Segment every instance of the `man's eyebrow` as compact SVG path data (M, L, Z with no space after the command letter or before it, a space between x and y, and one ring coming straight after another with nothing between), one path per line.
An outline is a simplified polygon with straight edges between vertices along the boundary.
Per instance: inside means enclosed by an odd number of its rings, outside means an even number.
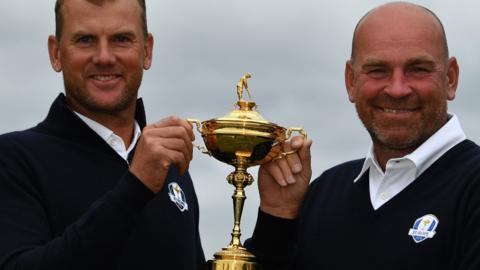
M436 65L436 62L430 57L425 56L422 56L418 57L411 59L407 61L407 66L415 65L419 65L421 64L425 65L434 66Z
M74 40L80 37L86 36L90 36L95 37L95 35L91 33L81 30L73 33L72 32L71 39ZM121 31L113 33L111 36L121 36L136 37L136 33L134 31L126 30L125 31Z
M132 38L136 38L138 35L134 32L136 31L126 30L121 30L123 31L119 31L112 34L113 37L117 37L124 36Z
M78 31L71 34L71 39L75 39L79 37L86 36L94 36L94 35L85 31Z
M376 59L366 59L364 63L362 64L361 68L364 69L381 66L386 66L388 65L387 61Z
M135 37L136 35L137 34L133 31L127 30L123 31L116 32L112 35L115 36L126 36Z
M434 66L436 65L436 62L431 57L427 56L418 56L407 60L406 64L407 66L423 64L425 65ZM366 59L361 67L362 69L366 69L374 67L384 66L388 66L389 65L387 61L382 60L378 59L372 59L374 58L370 59Z

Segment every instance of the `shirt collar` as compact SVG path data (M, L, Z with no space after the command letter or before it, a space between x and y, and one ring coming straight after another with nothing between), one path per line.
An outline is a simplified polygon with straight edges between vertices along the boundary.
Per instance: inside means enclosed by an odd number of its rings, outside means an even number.
M111 138L114 137L120 138L114 132L103 125L79 113L75 111L74 112L80 119L84 121L87 126L88 126L96 133L106 142L108 143ZM131 143L125 153L125 154L120 153L118 148L112 147L119 154L126 159L126 155L133 149L137 141L141 134L141 130L139 124L135 119L134 126L134 132L133 137Z
M449 114L449 119L445 125L443 126L426 141L413 152L401 158L391 159L394 160L408 159L416 166L416 173L415 177L417 177L427 169L439 158L450 149L467 138L461 126L457 116L453 114ZM353 181L357 182L367 170L371 168L381 172L383 171L379 165L374 153L373 143L371 145L367 154L361 170L358 176Z
M114 132L101 124L79 113L75 111L74 112L75 114L96 133L104 140L106 141L111 137Z
M135 121L134 124L134 135L128 149L127 150L127 154L129 154L134 148L141 134L141 130L139 125L137 121Z
M382 170L378 164L378 163L375 157L373 148L373 144L372 143L368 151L366 157L361 170L357 177L354 179L354 183L361 179L361 178L366 171L372 167L376 169L378 171L382 171Z

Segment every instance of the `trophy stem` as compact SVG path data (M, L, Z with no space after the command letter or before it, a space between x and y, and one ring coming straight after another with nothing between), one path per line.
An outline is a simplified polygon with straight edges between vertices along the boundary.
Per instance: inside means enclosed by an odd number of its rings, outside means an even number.
M242 213L243 211L244 202L246 198L244 190L244 188L240 186L236 186L236 188L232 197L234 205L234 227L232 233L231 232L232 239L230 243L230 246L235 247L241 247L242 245L240 241L241 231L240 225Z
M241 229L240 225L243 208L246 197L244 187L249 185L253 182L253 178L246 170L244 158L237 156L237 165L234 172L230 174L227 178L229 183L235 186L235 190L232 196L233 201L234 213L234 226L231 234L232 238L229 247L234 248L241 248L242 246L240 239L241 233Z
M253 183L253 177L246 171L247 163L245 157L238 155L235 165L235 171L229 174L227 178L229 183L235 186L235 190L232 196L234 209L234 227L231 234L232 238L229 246L214 254L215 259L207 262L207 268L210 270L257 270L259 269L255 261L255 256L245 249L242 245L240 239L241 234L240 223L245 199L246 199L244 187Z

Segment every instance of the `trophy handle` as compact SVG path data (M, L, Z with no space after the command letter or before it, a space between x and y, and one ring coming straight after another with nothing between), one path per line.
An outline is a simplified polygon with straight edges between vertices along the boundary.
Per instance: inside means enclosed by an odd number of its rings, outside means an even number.
M189 118L185 119L191 124L196 126L197 130L200 134L203 134L201 127L201 121L197 119Z
M286 133L286 140L290 139L291 136L293 132L297 132L305 138L303 139L307 139L307 134L304 130L303 128L299 127L292 127L288 129Z
M196 119L189 118L187 119L186 119L189 123L196 126L198 132L203 135L203 131L201 127L201 123L200 120ZM192 143L193 146L198 149L201 153L206 154L210 156L212 156L212 153L204 146L198 145L194 143Z
M302 135L304 139L307 139L307 134L303 128L299 127L292 127L288 129L286 133L286 140L290 139L292 135L293 132L297 132L301 135ZM297 150L293 150L291 151L283 152L281 153L276 157L273 159L280 159L285 157L291 154L293 154L297 152Z

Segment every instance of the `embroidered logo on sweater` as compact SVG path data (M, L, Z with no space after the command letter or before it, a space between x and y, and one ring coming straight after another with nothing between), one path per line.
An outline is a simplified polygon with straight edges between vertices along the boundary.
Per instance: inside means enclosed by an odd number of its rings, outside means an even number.
M433 238L436 233L435 229L437 228L439 222L437 217L436 216L431 214L428 214L424 216L417 219L414 223L413 228L409 229L408 235L412 236L412 237L415 242L415 243L419 243L427 239L428 238Z
M168 186L170 200L174 203L175 203L181 212L188 210L188 205L186 199L186 197L183 191L179 185L175 182L171 182Z

